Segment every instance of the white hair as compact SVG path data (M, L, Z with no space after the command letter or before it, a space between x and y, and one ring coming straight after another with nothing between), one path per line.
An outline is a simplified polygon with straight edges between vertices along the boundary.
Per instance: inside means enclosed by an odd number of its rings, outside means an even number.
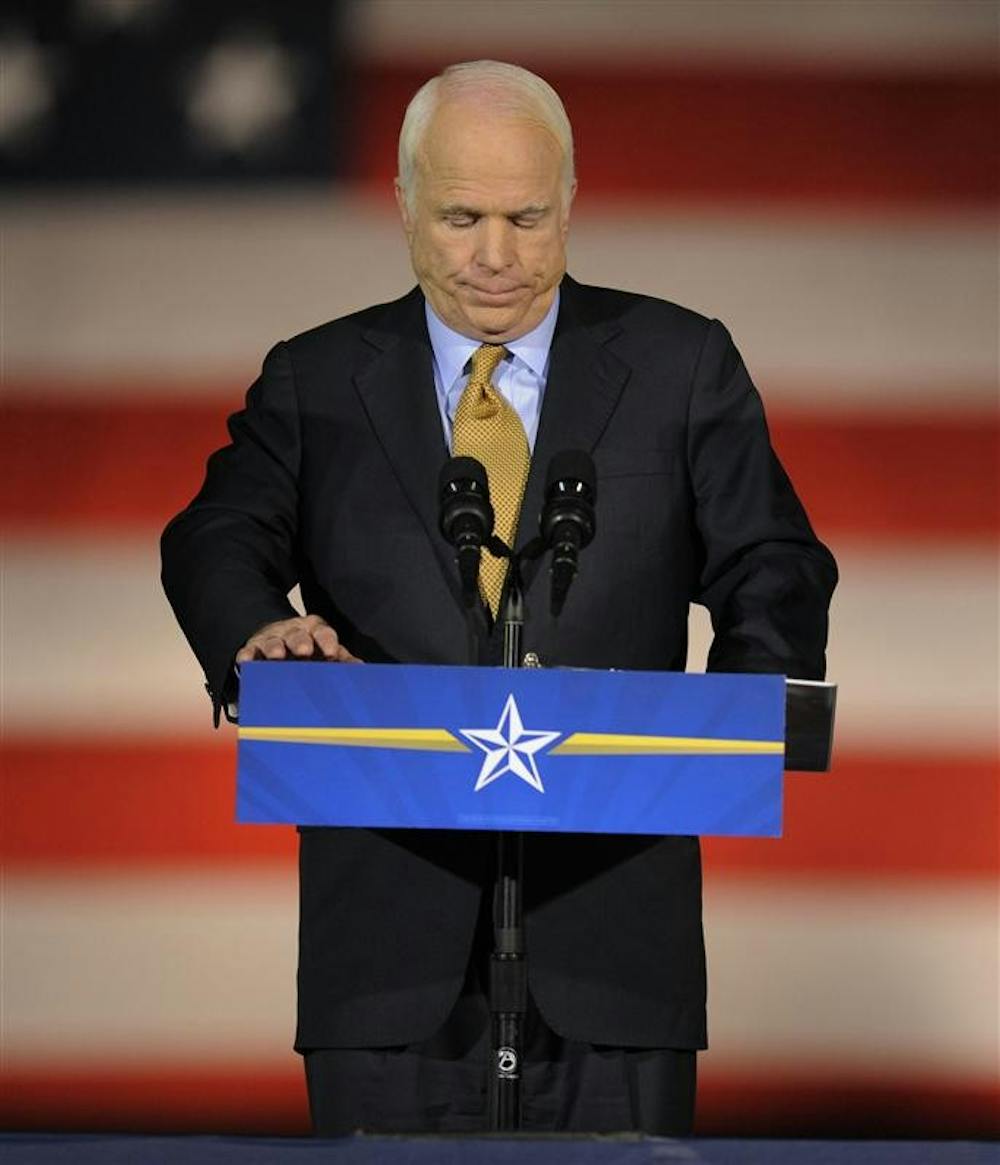
M561 152L563 191L567 204L575 181L572 129L562 101L554 89L540 77L519 66L491 60L479 60L452 65L425 83L412 98L405 112L398 143L398 184L412 212L417 172L417 156L433 114L444 100L468 96L488 102L490 109L535 121L554 136Z

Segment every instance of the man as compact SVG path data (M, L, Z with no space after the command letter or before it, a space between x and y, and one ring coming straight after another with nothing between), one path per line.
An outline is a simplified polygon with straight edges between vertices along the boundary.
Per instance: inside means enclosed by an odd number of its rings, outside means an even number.
M675 305L622 292L581 286L565 275L565 248L574 183L571 131L559 98L542 80L514 66L476 62L450 68L411 101L401 133L397 198L419 287L401 299L322 326L275 347L230 428L232 443L211 458L203 491L164 533L164 583L181 624L205 669L216 710L235 696L234 665L257 658L469 663L469 635L451 551L437 529L437 474L450 451L482 453L493 485L501 481L498 523L522 545L532 536L549 459L565 448L591 451L599 474L597 533L558 623L548 613L545 572L527 571L525 645L550 665L681 670L685 664L688 603L708 606L715 631L710 668L822 677L828 602L837 576L770 448L759 400L724 327ZM494 852L489 835L476 833L303 829L297 1048L305 1054L312 1113L318 1132L483 1129L489 1034L483 990ZM698 839L529 835L526 841L525 922L530 994L521 1117L525 1128L688 1133L693 1118L695 1054L707 1042ZM485 556L475 649L480 664L500 662L500 639L495 622L503 569ZM298 581L307 614L297 615L286 595Z

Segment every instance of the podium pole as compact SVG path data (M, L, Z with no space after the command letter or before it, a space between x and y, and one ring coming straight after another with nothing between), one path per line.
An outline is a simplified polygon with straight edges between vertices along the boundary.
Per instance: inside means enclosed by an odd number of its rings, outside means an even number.
M510 1132L520 1129L520 1092L524 1026L527 1004L527 971L523 924L523 834L502 831L497 834L497 874L493 899L494 949L490 964L490 999L493 1059L489 1099L489 1117L491 1131ZM514 668L522 666L521 645L524 616L518 557L511 556L510 577L504 608L503 633L503 667Z
M524 1019L526 1011L527 975L523 936L523 906L521 893L523 874L523 833L499 832L497 836L497 878L494 894L494 952L491 959L490 986L493 1062L490 1095L490 1127L492 1131L509 1132L520 1129L520 1093Z

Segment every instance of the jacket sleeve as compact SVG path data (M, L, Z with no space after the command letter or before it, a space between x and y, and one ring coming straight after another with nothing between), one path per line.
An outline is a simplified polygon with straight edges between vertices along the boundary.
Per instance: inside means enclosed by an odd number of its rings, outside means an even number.
M772 448L760 398L725 327L712 320L694 375L689 406L688 458L695 499L695 517L703 552L695 601L708 607L715 635L707 663L710 671L780 673L794 678L823 679L829 602L838 577L832 554L816 538L804 510Z
M300 432L293 369L285 344L279 344L266 356L261 375L248 392L245 408L228 419L230 443L210 456L204 485L189 506L168 524L161 539L162 582L172 608L205 673L217 725L221 708L236 697L236 681L233 664L236 651L263 624L297 615L287 595L297 581L296 558Z

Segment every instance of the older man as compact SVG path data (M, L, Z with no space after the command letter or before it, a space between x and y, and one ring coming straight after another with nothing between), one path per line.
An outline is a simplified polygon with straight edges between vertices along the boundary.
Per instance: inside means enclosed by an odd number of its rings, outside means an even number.
M206 673L217 711L235 696L234 664L258 658L468 663L469 635L450 550L437 530L436 474L451 450L482 453L492 479L504 475L498 524L521 544L531 537L550 456L568 447L591 450L598 470L598 532L558 623L549 615L544 577L528 572L525 644L550 665L683 670L689 601L709 607L715 631L710 667L818 678L823 673L827 606L837 576L770 448L760 401L723 326L661 300L578 284L565 275L565 249L574 182L571 131L559 98L543 80L515 66L476 61L448 69L414 96L401 129L397 197L419 287L400 300L324 325L273 348L231 429L231 444L211 457L205 485L164 535L164 584ZM489 945L493 847L477 833L303 829L297 1048L305 1054L312 1115L318 1131L479 1130L485 1125L490 1032L483 988ZM697 838L531 836L527 839L525 903L529 992L521 1121L527 1129L691 1131L696 1050L705 1047L705 985ZM501 660L496 617L504 566L485 555L475 648L480 664ZM286 597L298 582L307 613L299 616Z

